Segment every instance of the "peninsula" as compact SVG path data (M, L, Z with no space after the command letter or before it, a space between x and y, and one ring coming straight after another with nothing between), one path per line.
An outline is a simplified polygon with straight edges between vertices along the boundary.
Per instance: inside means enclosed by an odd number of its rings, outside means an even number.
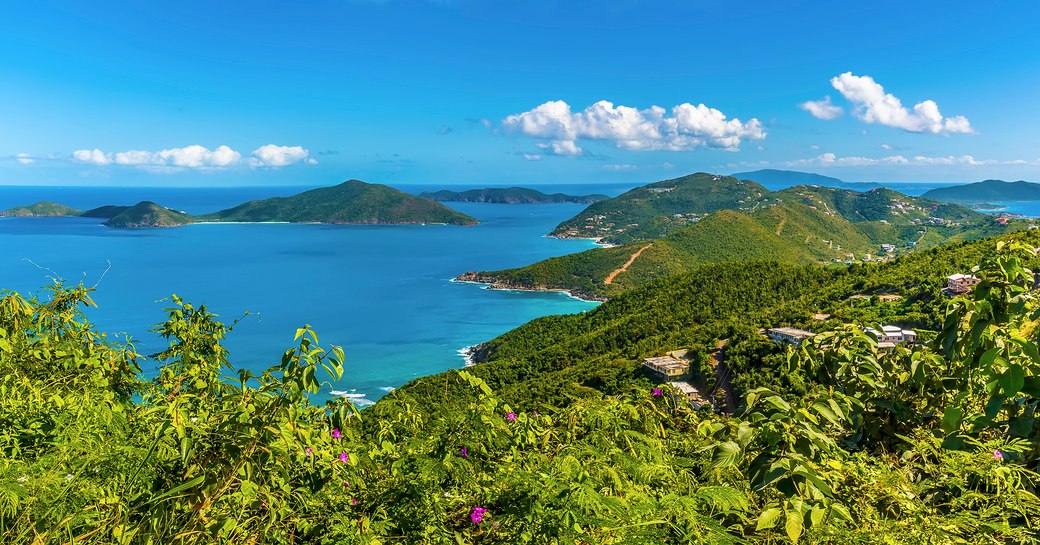
M969 184L938 188L930 190L924 193L923 197L946 202L976 203L1008 201L1040 201L1040 184L1023 181L1010 182L991 179Z

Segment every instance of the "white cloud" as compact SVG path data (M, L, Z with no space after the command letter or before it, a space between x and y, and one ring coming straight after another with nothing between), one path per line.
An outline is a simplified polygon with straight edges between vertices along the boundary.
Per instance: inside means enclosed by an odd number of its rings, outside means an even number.
M108 165L111 161L110 157L99 149L94 149L92 150L76 150L71 154L76 161L98 165Z
M839 106L832 105L830 96L828 95L823 100L813 101L807 101L799 104L798 107L808 112L813 116L819 119L826 120L831 120L835 119L843 114L843 109Z
M635 165L627 164L610 164L608 165L604 165L603 169L614 171L623 171L634 170L637 168Z
M894 147L888 144L881 144L881 148L885 150L892 150L893 148Z
M917 133L948 134L962 133L967 134L976 133L965 116L943 117L934 101L926 100L915 105L911 111L904 107L899 99L890 93L885 93L884 88L869 76L855 76L849 71L831 79L831 85L855 106L854 115L868 123L875 123Z
M525 135L549 140L540 146L548 152L560 155L576 155L583 152L577 141L581 139L610 141L620 149L644 151L649 150L689 150L705 147L736 151L744 139L761 140L767 136L759 120L752 118L746 124L735 118L730 120L720 111L701 104L696 106L686 103L673 107L670 113L656 105L644 110L623 106L617 106L607 101L600 101L579 112L573 112L565 101L549 101L531 110L509 116L502 122L505 128Z
M73 151L72 157L76 162L98 165L110 165L131 166L154 172L174 172L181 169L222 169L247 164L254 167L268 166L273 167L287 166L302 161L308 164L317 164L316 160L309 157L309 151L299 146L280 146L269 144L252 151L253 157L246 162L239 152L225 145L210 149L200 145L192 145L155 151L135 150L107 153L99 149L85 149Z
M26 153L19 153L15 156L18 163L25 165L33 164L36 161L32 158L30 154Z
M537 161L542 159L544 157L540 154L535 154L523 153L522 155L525 160L532 161Z
M671 169L675 167L675 165L671 163L667 162L666 162L662 164L662 167L665 169Z
M269 144L260 147L252 152L253 157L250 161L250 166L282 167L291 165L304 160L308 157L309 151L300 146L278 146L273 144Z
M918 166L935 165L989 166L1003 164L1025 164L1029 162L1019 160L1006 161L986 160L978 160L973 155L950 156L927 156L919 155L908 158L902 155L896 155L880 157L846 156L842 157L832 153L825 153L813 158L785 162L784 166L817 166L821 167L836 166L864 166L893 164Z

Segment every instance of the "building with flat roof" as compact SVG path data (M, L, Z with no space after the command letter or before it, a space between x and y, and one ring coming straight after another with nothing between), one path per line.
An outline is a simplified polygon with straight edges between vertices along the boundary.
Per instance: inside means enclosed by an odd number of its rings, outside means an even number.
M982 280L975 275L961 274L954 274L947 277L947 286L946 288L949 293L956 295L967 293Z
M666 377L675 377L685 375L689 369L689 362L675 358L671 356L662 356L658 357L643 358L643 366L657 373Z
M878 340L878 346L881 348L891 348L901 344L915 344L917 340L917 335L915 331L911 330L906 330L894 325L883 325L881 331L869 327L865 328L865 332L872 333Z
M809 331L795 328L783 327L779 327L766 330L766 335L775 342L786 342L793 345L799 345L804 341L813 337L815 334Z

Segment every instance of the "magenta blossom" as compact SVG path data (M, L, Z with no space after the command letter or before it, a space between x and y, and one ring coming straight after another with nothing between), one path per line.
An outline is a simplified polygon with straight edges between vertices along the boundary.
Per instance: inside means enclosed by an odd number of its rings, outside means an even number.
M661 397L663 394L662 390L659 388L653 388L652 393L653 397Z
M354 506L358 505L358 499L357 501L356 497L351 497L350 502L352 506Z
M1003 460L1004 456L1004 455L1001 451L997 450L994 450L992 454L993 458L999 460Z
M338 458L343 463L348 463L349 461L349 457L348 453L342 451Z
M465 459L468 459L468 449L464 446L463 446L455 453L459 456Z
M341 433L339 429L335 427L331 434L334 439L340 439L341 437Z
M305 450L305 455L309 457L313 454L313 448L309 447L308 446Z
M475 524L481 523L483 520L483 518L488 511L488 509L478 506L472 508L470 516L471 521Z
M506 415L507 420L511 421L515 421L517 417L517 415L516 414L512 412L508 412Z

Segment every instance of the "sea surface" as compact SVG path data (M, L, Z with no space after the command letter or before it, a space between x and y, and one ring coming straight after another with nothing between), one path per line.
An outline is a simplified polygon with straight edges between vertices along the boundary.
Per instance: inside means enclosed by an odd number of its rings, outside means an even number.
M334 391L354 394L354 401L363 406L412 379L465 365L459 349L483 342L539 316L586 311L597 306L562 294L486 290L479 285L451 282L461 272L513 267L594 247L591 241L554 239L544 236L558 223L582 211L584 204L510 205L451 203L451 207L480 219L480 226L365 226L285 224L201 224L165 229L111 229L87 218L0 218L0 288L28 294L39 293L57 276L72 284L98 285L94 297L99 307L86 313L101 330L133 339L140 354L152 354L164 348L162 340L148 329L164 320L171 293L197 305L202 304L228 322L241 318L227 339L233 365L259 371L277 363L283 351L292 345L295 328L310 323L323 345L342 344L346 353L346 374L340 382L322 387L322 398ZM169 188L52 188L0 187L0 210L46 199L83 209L108 204L131 204L145 199L191 213L214 211L251 199L298 193L302 188L173 189ZM586 191L618 194L631 186L582 186ZM145 375L155 375L156 362L144 361ZM401 189L417 192L432 188L414 186ZM565 186L551 186L548 191L574 190Z

